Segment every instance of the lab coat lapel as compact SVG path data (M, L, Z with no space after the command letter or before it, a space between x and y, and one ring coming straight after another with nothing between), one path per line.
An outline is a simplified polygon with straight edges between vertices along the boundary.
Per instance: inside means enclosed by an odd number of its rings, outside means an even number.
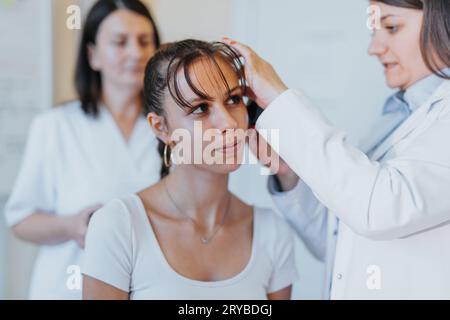
M384 117L380 117L373 126L370 131L370 134L368 135L363 139L361 141L358 145L358 148L366 154L375 147L377 143L379 143L385 135L386 134L385 129L382 125L385 121Z
M124 138L118 126L109 111L102 107L102 115L104 123L105 128L105 132L109 133L107 136L108 141L107 143L108 147L106 151L108 158L108 163L112 165L122 172L134 173L135 169L135 165L131 153L132 150L130 145L132 142L133 136L135 132L132 133L128 142Z
M389 150L413 131L421 124L428 115L431 110L431 107L437 102L443 99L444 96L449 95L450 91L450 81L444 81L444 82L429 99L410 116L400 127L377 148L371 157L372 160L378 160L382 158Z

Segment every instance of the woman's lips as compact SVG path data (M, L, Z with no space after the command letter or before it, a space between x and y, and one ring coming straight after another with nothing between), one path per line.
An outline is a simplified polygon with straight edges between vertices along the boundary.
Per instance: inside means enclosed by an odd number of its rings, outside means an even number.
M235 153L237 149L237 148L241 143L243 141L236 141L234 144L228 145L224 147L216 149L216 151L218 151L225 154L231 153Z
M397 66L399 65L396 63L385 63L383 64L386 70L390 70L396 67Z

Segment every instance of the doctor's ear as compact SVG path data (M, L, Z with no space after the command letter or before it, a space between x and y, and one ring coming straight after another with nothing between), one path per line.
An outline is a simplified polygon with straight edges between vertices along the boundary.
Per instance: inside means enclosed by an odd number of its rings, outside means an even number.
M161 140L166 143L166 144L170 142L169 130L168 129L166 121L164 117L153 112L150 112L147 116L147 120L152 130L157 137Z

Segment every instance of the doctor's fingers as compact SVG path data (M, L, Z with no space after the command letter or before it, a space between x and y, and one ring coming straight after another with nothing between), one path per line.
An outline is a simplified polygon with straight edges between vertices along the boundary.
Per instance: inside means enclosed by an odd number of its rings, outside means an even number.
M90 206L82 210L80 213L81 216L85 217L87 221L90 219L93 214L94 213L98 210L104 205L100 204L95 204L97 205Z
M224 37L222 40L227 44L234 48L240 56L244 58L246 60L251 60L251 55L256 55L256 53L248 46L244 44L238 42L227 37Z
M257 158L261 164L270 169L271 173L277 173L280 168L281 159L279 156L271 147L266 141L258 132L254 129L250 131L249 138L249 148L251 151Z
M233 40L227 39L229 40L224 39L225 42L232 47L245 59L244 63L245 73L247 84L256 96L255 101L260 107L265 108L277 97L287 89L287 88L271 64L264 60L249 47Z
M255 51L254 51L248 46L238 42L225 37L223 41L234 49L238 54L238 55L244 59L243 63L246 73L246 80L252 88L252 77L254 73L258 68L258 64L267 63L267 62L257 55Z

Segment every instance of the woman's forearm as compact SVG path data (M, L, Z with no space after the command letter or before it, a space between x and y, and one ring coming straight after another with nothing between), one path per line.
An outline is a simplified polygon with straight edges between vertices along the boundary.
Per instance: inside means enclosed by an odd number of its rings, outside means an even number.
M41 245L54 245L62 243L72 239L71 230L70 216L61 216L43 212L35 212L16 225L12 229L14 234L21 239L30 242Z

